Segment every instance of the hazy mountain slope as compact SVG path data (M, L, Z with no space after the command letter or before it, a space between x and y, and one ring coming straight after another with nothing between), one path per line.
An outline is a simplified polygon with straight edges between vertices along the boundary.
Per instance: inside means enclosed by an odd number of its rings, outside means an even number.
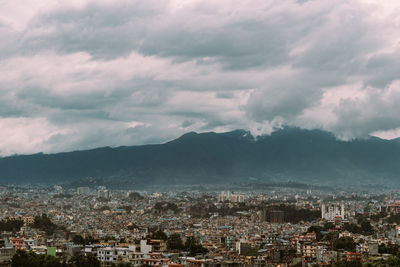
M250 178L265 181L274 181L289 180L303 182L316 182L320 184L340 182L356 184L360 182L397 182L400 171L400 142L396 140L391 141L374 138L345 142L336 139L332 134L317 130L304 130L289 127L254 140L248 132L241 130L225 133L188 133L175 140L164 144L111 148L107 147L84 151L78 151L46 155L40 154L0 158L0 181L10 183L56 183L77 180L87 177L103 178L110 180L132 182L136 184L172 184L227 183L238 181L245 181Z

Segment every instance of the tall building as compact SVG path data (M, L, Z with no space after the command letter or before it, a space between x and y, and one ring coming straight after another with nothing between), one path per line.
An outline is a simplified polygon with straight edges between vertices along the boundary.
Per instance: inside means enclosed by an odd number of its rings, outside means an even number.
M97 193L98 198L109 199L110 197L110 191L104 188L103 190L103 188L99 188Z
M84 195L89 194L90 190L89 187L78 187L77 190L77 194L80 195Z
M222 191L218 196L218 202L223 202L227 201L236 203L243 202L244 202L245 196L242 194L235 194L229 191Z
M330 204L322 204L321 207L321 218L330 221L334 221L336 217L337 219L339 216L342 220L345 219L345 210L344 205L343 203L339 204L332 203Z
M229 191L222 191L218 196L218 200L219 202L223 202L227 200L229 201L230 200L231 192Z

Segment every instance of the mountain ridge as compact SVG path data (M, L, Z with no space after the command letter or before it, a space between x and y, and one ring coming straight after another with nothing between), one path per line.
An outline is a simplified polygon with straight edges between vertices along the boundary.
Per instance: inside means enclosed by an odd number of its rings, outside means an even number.
M292 127L285 127L270 134L254 138L249 131L241 129L223 133L207 132L203 133L189 132L178 138L162 144L139 145L135 146L103 147L87 150L81 150L51 154L16 155L0 158L0 181L4 183L35 183L56 184L77 181L90 177L137 185L188 184L198 184L211 183L219 184L248 181L250 177L259 181L271 182L289 181L310 183L326 185L336 183L355 184L367 181L385 184L399 184L400 167L398 163L400 159L400 142L396 140L386 140L375 137L347 141L339 140L331 133L320 130L308 130Z

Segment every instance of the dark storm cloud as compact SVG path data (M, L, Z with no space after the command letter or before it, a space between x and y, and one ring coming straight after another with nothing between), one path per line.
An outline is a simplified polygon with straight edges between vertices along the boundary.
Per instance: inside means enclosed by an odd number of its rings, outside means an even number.
M69 8L63 9L58 9L53 12L42 14L34 18L22 36L23 46L33 51L37 51L51 49L64 53L70 53L82 51L89 52L93 57L107 59L127 55L133 50L137 50L146 34L149 26L157 14L157 4L152 1L133 1L129 3L117 1L115 4L104 4L91 2L82 9Z

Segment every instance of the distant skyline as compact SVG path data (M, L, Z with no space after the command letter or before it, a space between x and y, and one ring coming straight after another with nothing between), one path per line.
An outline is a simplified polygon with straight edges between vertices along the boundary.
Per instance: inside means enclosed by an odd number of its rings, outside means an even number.
M49 153L98 147L158 143L173 139L187 132L228 131L241 128L249 130L255 135L271 132L273 128L282 125L296 126L308 129L317 128L332 132L340 138L348 139L373 135L391 139L400 136L400 1L347 0L327 1L323 0L183 1L162 1L84 0L56 1L0 0L0 156L45 152Z

